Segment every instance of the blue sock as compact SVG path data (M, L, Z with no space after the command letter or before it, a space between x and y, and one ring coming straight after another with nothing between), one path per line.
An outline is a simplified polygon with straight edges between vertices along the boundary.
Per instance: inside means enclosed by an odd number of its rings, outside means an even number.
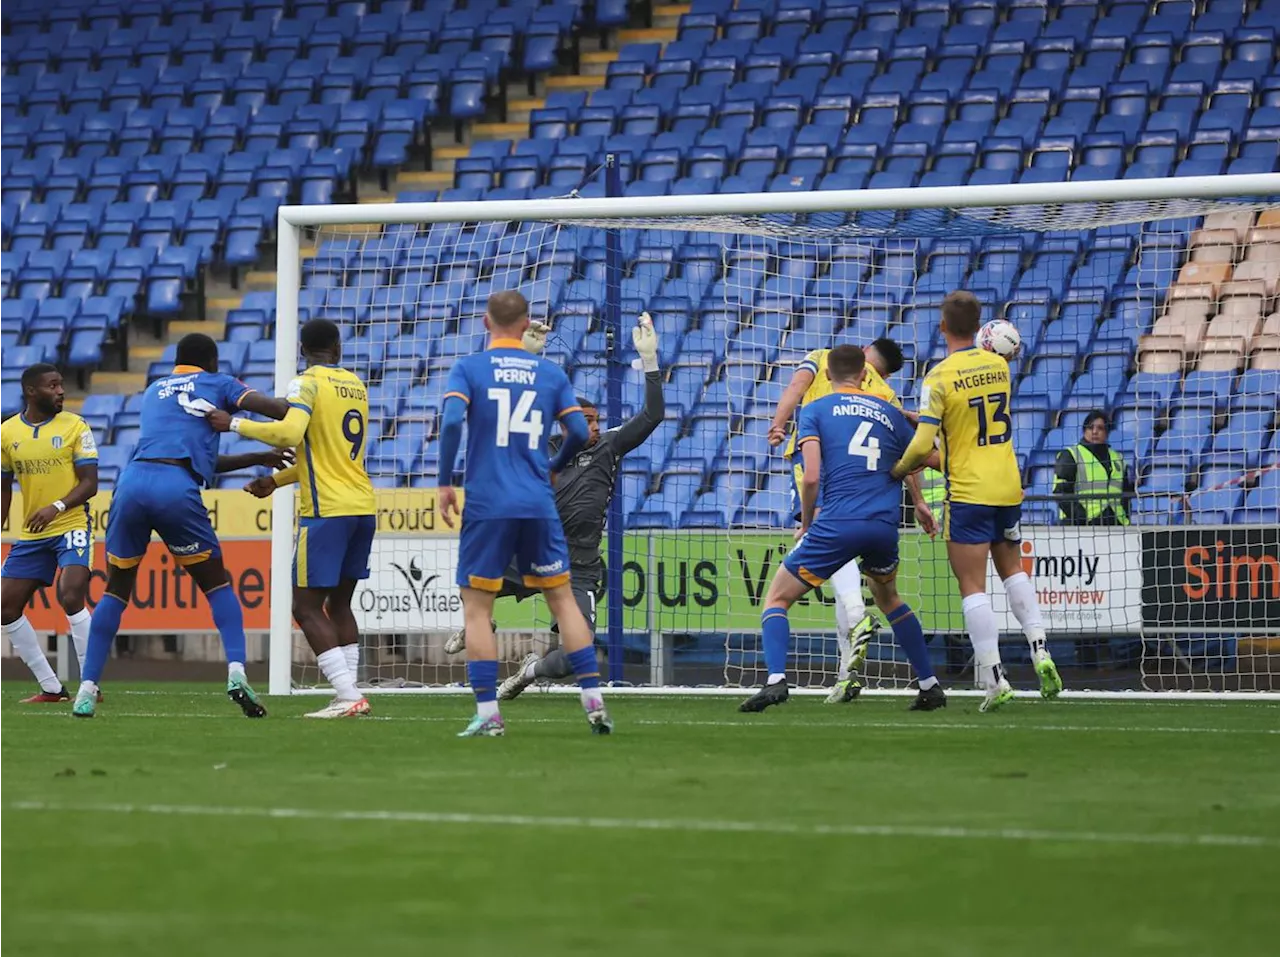
M476 660L467 662L467 669L468 679L473 691L477 703L496 702L496 696L498 680L498 664L496 660Z
M591 690L600 687L599 667L594 646L589 645L567 655L568 661L581 689Z
M246 657L246 644L242 607L230 584L220 587L206 594L211 609L214 622L222 641L227 662L245 663Z
M766 667L770 675L785 673L790 640L789 623L786 610L781 608L768 608L762 613L761 624Z
M106 593L98 603L93 611L84 664L81 676L82 680L98 683L104 670L114 640L119 630L121 618L127 604L114 594Z
M893 630L895 639L907 656L919 680L926 680L935 677L926 644L922 627L912 609L904 603L887 613L887 618Z

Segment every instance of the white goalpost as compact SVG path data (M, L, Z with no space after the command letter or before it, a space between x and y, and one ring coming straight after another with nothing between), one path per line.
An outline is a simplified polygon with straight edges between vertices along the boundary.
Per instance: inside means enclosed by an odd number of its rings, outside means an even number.
M435 513L436 439L444 380L455 358L483 348L483 307L490 292L518 288L551 329L546 356L564 365L580 395L600 405L601 429L617 426L643 406L643 372L631 367L629 323L648 310L660 335L665 418L620 467L618 514L597 632L615 685L640 693L733 693L763 679L759 624L763 591L792 540L789 464L765 434L792 373L811 350L887 337L900 344L906 364L888 380L913 410L925 372L945 355L937 328L941 298L958 287L977 293L986 319L1007 318L1019 328L1025 351L1014 363L1012 437L1024 474L1023 562L1039 593L1052 650L1073 693L1108 696L1280 698L1280 276L1280 173L1095 182L630 197L579 195L557 199L280 207L277 232L276 389L281 392L298 371L298 328L307 318L327 317L343 329L344 363L370 386L365 461L377 487L379 523L370 579L355 594L363 647L361 680L371 691L461 691L465 659L445 654L444 641L462 622L454 575L457 541ZM943 544L919 532L905 506L899 588L921 617L938 674L950 691L971 684L969 647ZM280 488L273 501L269 693L314 691L322 679L290 616L295 494ZM1089 498L1058 484L1059 455L1080 442L1084 418L1101 409L1133 485L1124 494L1126 525L1087 524ZM838 664L832 592L824 587L794 609L790 670L803 690L825 694ZM496 613L503 670L554 641L545 605L501 598ZM864 675L869 693L910 693L907 663L883 624L872 639ZM992 580L1011 676L1026 678L1026 645Z

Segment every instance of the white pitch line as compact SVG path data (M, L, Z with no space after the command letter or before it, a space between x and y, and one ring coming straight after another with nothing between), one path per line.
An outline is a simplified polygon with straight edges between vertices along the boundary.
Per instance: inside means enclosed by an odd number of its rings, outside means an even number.
M1019 724L1001 723L998 717L989 721L930 724L926 718L919 721L863 721L852 715L846 721L793 720L784 724L772 723L769 718L754 720L666 720L644 719L626 721L624 725L647 726L713 727L753 729L836 729L855 732L861 729L932 731L956 730L961 731L1061 732L1070 733L1280 735L1280 728L1228 728L1185 726L1108 726ZM143 711L123 712L103 711L102 718L242 720L242 716L234 712L181 714ZM438 715L365 715L358 721L452 723L461 723L463 717ZM515 717L515 724L575 724L578 718L561 718L533 717ZM72 715L66 711L30 711L20 716L68 718ZM296 720L305 717L300 714L276 715L275 720Z
M1059 696L1059 700L1071 700L1079 706L1155 708L1193 704L1198 708L1215 708L1237 710L1260 709L1280 709L1280 695L1275 692L1257 692L1255 698L1222 700L1220 695L1207 692L1092 692L1067 689ZM682 689L676 688L609 688L604 689L620 698L678 701L683 704L698 700L710 703L722 697L740 697L750 693L751 688ZM418 688L363 688L373 701L418 697L427 700L471 695L470 689L461 685L442 687ZM127 689L111 692L118 696L205 697L218 693L211 684L210 690L177 690ZM862 700L888 706L895 699L913 697L916 691L905 689L865 689ZM579 691L576 685L557 685L527 693L532 697L572 695ZM268 702L293 697L301 699L316 695L331 695L331 688L296 689L291 695L277 697L267 696ZM984 691L960 687L947 689L949 695L958 699L983 697ZM829 688L798 688L792 690L793 697L814 698L828 694ZM1037 690L1017 691L1019 699L1039 701L1041 697Z
M1280 839L1254 835L1162 833L1142 834L1115 832L1009 828L980 829L961 826L814 824L788 822L646 818L563 817L381 810L347 810L151 804L71 804L32 801L8 803L6 810L19 811L196 817L257 818L281 820L388 822L427 825L489 827L526 827L628 831L757 834L802 837L874 837L1086 844L1280 849Z

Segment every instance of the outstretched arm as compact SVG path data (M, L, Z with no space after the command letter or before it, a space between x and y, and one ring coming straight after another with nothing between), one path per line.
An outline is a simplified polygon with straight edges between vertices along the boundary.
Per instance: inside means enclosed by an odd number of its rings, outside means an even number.
M776 446L785 441L787 426L805 393L814 382L816 374L802 365L793 374L792 378L779 402L770 425L768 436L770 444Z
M230 455L219 455L215 468L216 473L232 472L248 468L263 466L278 469L292 465L295 457L292 449L285 449Z
M922 415L914 437L901 458L893 467L891 474L894 479L903 480L911 473L919 469L934 452L934 442L938 429L938 423L927 416Z
M278 421L263 422L247 419L231 419L226 421L219 415L211 413L209 419L215 430L223 431L223 424L233 432L278 448L294 448L301 444L311 417L316 398L316 385L313 378L303 375L290 382L287 399L276 399L259 396L263 401L254 400L252 408L248 400L254 393L246 397L240 406L251 411L268 410L264 415L280 411L281 403L285 409L283 417L277 416Z
M266 395L255 390L247 393L240 400L239 407L244 411L260 414L277 421L285 418L290 408L289 400Z
M240 418L230 419L230 431L281 449L297 447L302 441L311 417L310 409L297 405L292 405L282 421L259 422L255 420Z
M665 399L663 393L661 371L656 370L645 374L645 401L641 411L621 425L615 432L619 452L624 455L641 445L662 422L665 412Z
M662 421L665 411L665 402L662 390L661 372L658 360L659 340L650 316L647 312L641 314L632 332L633 343L640 358L645 374L645 398L643 410L620 426L614 434L621 454L625 455L643 443Z

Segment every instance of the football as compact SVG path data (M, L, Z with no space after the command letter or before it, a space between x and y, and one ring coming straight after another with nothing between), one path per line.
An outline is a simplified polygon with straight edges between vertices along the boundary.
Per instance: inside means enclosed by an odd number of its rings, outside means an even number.
M978 333L977 342L981 348L999 355L1007 360L1013 360L1017 355L1021 346L1021 338L1016 326L1006 320L993 320L983 325Z

